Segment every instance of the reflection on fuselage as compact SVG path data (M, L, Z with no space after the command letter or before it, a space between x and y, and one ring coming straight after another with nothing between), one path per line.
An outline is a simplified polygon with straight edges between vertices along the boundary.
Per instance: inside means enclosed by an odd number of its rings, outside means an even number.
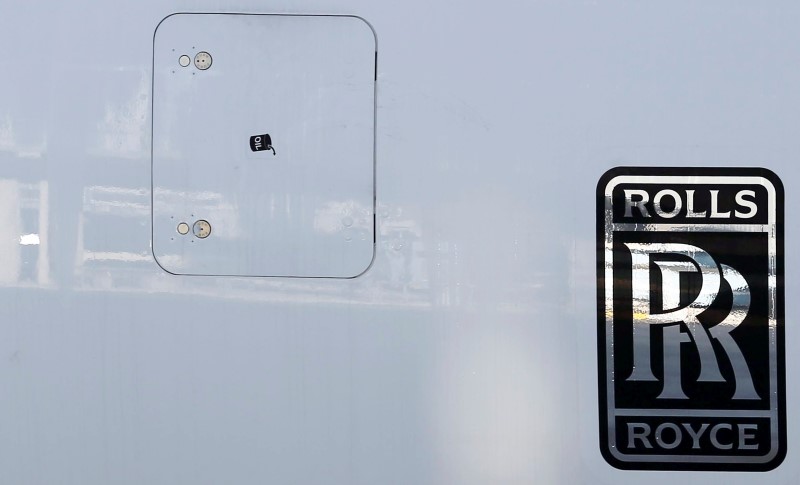
M0 225L3 229L3 237L0 237L0 252L2 259L0 266L0 286L39 286L46 287L50 285L50 264L48 250L48 184L45 180L37 183L22 183L16 180L2 179L0 183Z

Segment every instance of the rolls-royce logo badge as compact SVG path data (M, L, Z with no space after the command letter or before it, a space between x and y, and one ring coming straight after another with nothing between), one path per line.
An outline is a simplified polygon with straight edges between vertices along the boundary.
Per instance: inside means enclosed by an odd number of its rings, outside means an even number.
M598 319L600 438L601 453L611 465L624 469L700 470L771 470L780 464L787 450L784 395L783 188L777 176L766 169L668 168L619 167L606 172L597 186Z

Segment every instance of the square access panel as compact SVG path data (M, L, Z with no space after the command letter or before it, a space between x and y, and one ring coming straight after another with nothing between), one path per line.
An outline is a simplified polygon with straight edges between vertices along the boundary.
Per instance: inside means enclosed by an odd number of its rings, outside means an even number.
M376 41L371 27L361 18L345 16L250 15L246 14L174 14L164 19L155 31L153 62L152 203L152 246L154 257L165 270L174 274L350 278L365 272L373 260L375 234L374 211L374 153Z

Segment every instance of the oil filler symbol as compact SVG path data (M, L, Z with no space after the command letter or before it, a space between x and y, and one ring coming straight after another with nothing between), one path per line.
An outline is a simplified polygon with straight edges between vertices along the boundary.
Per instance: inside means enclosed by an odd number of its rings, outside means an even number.
M253 152L261 151L266 150L272 150L274 155L276 155L275 149L273 147L271 138L269 134L264 134L260 135L250 136L250 147Z

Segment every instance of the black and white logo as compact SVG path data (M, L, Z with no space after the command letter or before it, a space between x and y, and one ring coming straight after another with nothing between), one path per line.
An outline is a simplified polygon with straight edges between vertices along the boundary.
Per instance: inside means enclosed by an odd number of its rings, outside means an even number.
M273 153L273 155L276 155L275 149L272 145L272 140L270 134L262 134L260 135L255 135L250 137L250 147L251 151L255 152L267 150L271 150Z
M627 469L712 470L769 470L779 465L787 451L784 396L783 189L777 175L765 169L651 168L621 167L605 173L597 187L597 203L599 396L601 453L612 466Z

